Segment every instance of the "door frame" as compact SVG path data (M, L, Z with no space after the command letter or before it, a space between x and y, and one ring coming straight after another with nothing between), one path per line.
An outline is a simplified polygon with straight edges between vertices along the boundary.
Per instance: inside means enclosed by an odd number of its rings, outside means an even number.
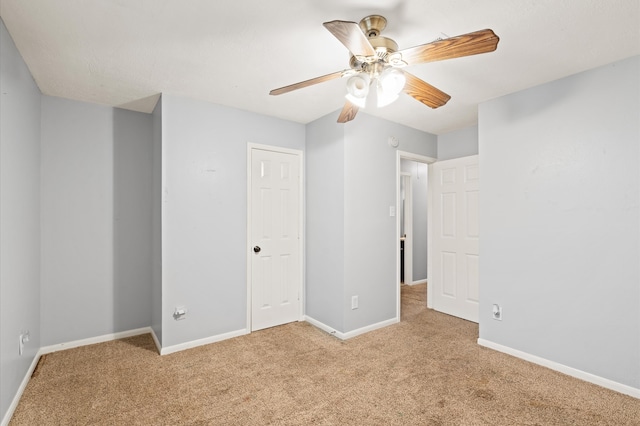
M409 152L398 150L396 152L396 212L400 212L401 194L401 159L409 160L429 165L437 161L437 158ZM396 253L396 276L397 298L397 307L396 305L397 320L400 321L401 317L401 294L400 271L400 215L396 214L396 237L395 241ZM428 184L427 199L427 281L429 282L431 278L431 223L432 219L431 204L431 192L429 180ZM427 285L427 307L431 307L429 301L429 290L430 286Z
M299 195L298 226L299 239L298 246L300 255L299 270L299 302L298 321L303 320L305 303L304 282L305 261L304 242L305 219L304 208L305 203L304 194L304 152L300 150L247 142L247 190L246 194L247 200L246 252L247 292L247 302L246 329L248 333L252 333L252 261L252 217L252 154L253 150L258 150L269 151L278 153L295 155L298 159L300 172L298 186Z
M400 210L405 218L399 217L400 222L404 219L405 234L410 236L408 240L405 237L404 246L404 282L405 284L413 282L413 210L412 190L411 173L401 172L401 186L400 203L402 203L402 181L408 182L408 186L404 185L405 197L405 201L404 208Z

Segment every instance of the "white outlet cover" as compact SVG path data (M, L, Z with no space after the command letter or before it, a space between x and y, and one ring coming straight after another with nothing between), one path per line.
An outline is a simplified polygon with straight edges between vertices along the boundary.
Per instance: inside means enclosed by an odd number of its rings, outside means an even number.
M492 315L493 319L502 321L502 308L501 306L497 304L493 304Z

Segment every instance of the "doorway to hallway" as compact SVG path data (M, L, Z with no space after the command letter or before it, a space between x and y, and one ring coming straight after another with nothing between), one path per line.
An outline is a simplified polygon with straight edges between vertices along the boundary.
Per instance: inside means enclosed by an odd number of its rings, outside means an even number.
M398 318L401 318L401 286L426 284L428 280L429 269L429 236L428 232L430 218L428 184L428 165L437 160L433 158L398 150L397 155L397 218L397 285L398 303L397 308Z

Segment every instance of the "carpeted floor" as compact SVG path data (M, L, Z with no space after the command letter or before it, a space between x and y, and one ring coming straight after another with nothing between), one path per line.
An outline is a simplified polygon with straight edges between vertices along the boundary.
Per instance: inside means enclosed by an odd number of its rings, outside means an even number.
M393 425L640 425L640 401L476 345L478 325L425 309L426 286L403 287L401 323L342 342L306 323L293 323L162 357L158 355L150 334L50 354L43 357L26 390L10 424L21 425Z

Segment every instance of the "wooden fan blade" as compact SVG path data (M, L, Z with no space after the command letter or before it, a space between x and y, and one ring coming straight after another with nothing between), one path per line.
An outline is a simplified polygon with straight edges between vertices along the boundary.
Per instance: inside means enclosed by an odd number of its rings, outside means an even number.
M338 118L337 123L345 123L354 119L359 109L358 107L347 100Z
M402 56L402 60L409 65L455 58L490 52L496 50L500 38L490 29L478 31L458 36L421 45L399 51Z
M376 55L376 52L363 32L358 24L354 22L334 20L334 21L322 23L351 53L357 56L371 56Z
M278 95L289 92L316 84L332 80L340 77L348 70L344 70L307 80L272 90L268 93L271 95Z
M434 109L444 105L448 102L451 96L438 89L415 76L409 73L405 72L406 82L404 89L405 92L420 102Z

